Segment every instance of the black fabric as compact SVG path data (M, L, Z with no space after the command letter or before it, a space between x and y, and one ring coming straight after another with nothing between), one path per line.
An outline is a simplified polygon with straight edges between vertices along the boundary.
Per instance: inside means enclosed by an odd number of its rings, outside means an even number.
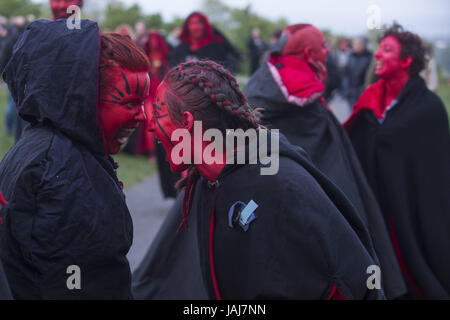
M180 43L172 52L169 63L170 67L172 67L180 63L192 60L211 60L222 65L232 72L236 72L239 66L240 58L240 54L222 34L218 30L214 28L214 33L221 36L224 39L223 42L214 42L204 46L199 49L194 51L190 50L188 43L184 42Z
M271 128L280 130L292 144L302 147L309 155L313 163L332 181L339 187L352 203L369 230L373 240L375 249L380 260L385 292L387 297L391 299L402 295L407 291L389 238L388 230L385 224L378 204L368 183L351 143L344 130L332 113L318 101L302 107L287 102L265 63L249 81L244 90L249 101L255 107L264 108L262 122Z
M371 110L361 110L353 121L350 137L371 185L374 189L386 218L392 219L399 246L407 267L413 279L426 298L441 298L448 299L450 295L450 174L450 140L448 118L444 106L438 97L427 89L424 80L418 76L410 79L403 89L395 106L387 112L384 122L380 124Z
M197 183L191 212L189 218L189 228L176 233L176 229L181 221L181 194L177 199L176 203L143 261L133 276L133 292L136 297L142 299L173 299L216 298L210 266L209 243L211 216L215 209L213 258L219 291L222 299L327 299L335 284L347 299L380 299L384 297L383 290L367 290L367 267L378 263L368 232L352 206L338 188L316 169L306 157L304 151L289 144L285 137L280 136L280 157L279 170L276 175L260 175L261 164L247 165L227 165L218 177L219 184L215 188L202 177ZM255 212L256 218L245 233L241 226L228 227L228 209L238 201L248 202L253 200L259 205Z
M12 294L9 286L8 281L4 272L3 267L1 260L0 261L0 300L11 300L12 298Z
M160 181L160 184L163 195L166 198L174 198L178 195L175 187L176 182L182 177L179 173L174 173L171 169L169 164L166 159L166 152L164 148L160 142L155 138L155 152Z
M96 120L99 49L99 29L96 23L82 19L80 29L68 30L65 20L52 21L38 20L30 25L16 44L13 56L5 70L4 79L13 95L21 117L30 122L17 143L8 151L0 165L0 188L9 204L4 208L4 220L0 227L0 254L14 299L131 299L131 273L126 255L132 243L132 222L111 158L106 156ZM81 289L69 290L66 284L69 276L66 269L72 265L80 266L81 273Z
M352 52L349 57L348 62L345 69L345 74L346 80L345 82L344 93L347 99L352 106L364 91L365 89L365 85L366 75L370 65L373 58L372 52L366 50L360 53Z

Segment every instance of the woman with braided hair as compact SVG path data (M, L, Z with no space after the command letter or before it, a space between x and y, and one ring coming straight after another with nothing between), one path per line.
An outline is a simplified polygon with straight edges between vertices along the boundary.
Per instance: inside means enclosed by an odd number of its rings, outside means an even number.
M180 64L170 70L157 90L152 115L148 115L149 126L167 151L167 159L173 171L189 170L188 176L178 184L182 191L173 208L143 261L134 275L133 294L137 299L350 299L378 299L384 297L382 289L368 290L366 268L378 264L368 233L353 208L340 191L311 164L303 150L289 144L285 138L260 126L233 76L220 65L209 61L197 61ZM224 135L239 129L258 132L257 138L249 138L245 145L235 147L251 152L252 139L257 139L261 151L263 140L271 142L267 154L279 156L279 170L268 175L262 174L264 167L262 159L253 163L248 158L242 165L220 160L230 159L230 149L216 151L212 162L205 158L208 142L196 140L195 121L201 121L204 135L213 128ZM181 142L190 146L194 153L180 163L174 158ZM188 135L181 141L174 138L183 130L194 134L193 138Z
M116 171L118 166L110 155L117 153L138 125L145 119L143 104L148 95L150 80L148 76L149 63L145 53L138 49L129 37L116 34L101 35L97 23L81 19L81 29L68 30L65 20L50 21L39 20L32 23L19 39L12 57L3 75L17 105L20 115L28 124L19 140L8 152L0 164L0 189L8 203L0 212L0 256L14 299L131 299L131 273L126 255L132 243L133 233L132 221Z

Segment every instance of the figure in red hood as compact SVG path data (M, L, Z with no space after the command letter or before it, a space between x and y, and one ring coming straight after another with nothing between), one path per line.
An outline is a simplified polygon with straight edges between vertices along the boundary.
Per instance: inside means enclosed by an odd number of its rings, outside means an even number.
M375 54L376 64L376 75L381 79L366 89L354 106L353 112L345 125L371 185L379 201L391 233L392 242L396 250L397 257L408 285L410 298L450 299L450 256L447 251L450 246L450 139L448 117L442 102L434 93L428 90L425 83L419 74L425 65L425 48L419 36L404 30L399 24L395 24L384 32L380 39L380 46Z
M237 69L240 57L237 51L220 32L211 25L206 16L198 12L192 12L185 21L179 38L181 42L174 50L170 63L170 67L182 62L193 60L203 60L208 59L220 63L233 71Z
M66 9L72 5L75 5L81 8L83 5L83 0L50 0L50 5L54 19L54 20L67 18L71 16L73 13L69 12L69 14Z
M280 130L292 144L299 146L306 150L315 165L331 179L346 195L356 208L371 234L375 249L380 260L385 293L389 299L403 295L406 291L384 221L379 207L345 131L327 106L323 97L325 90L324 84L327 78L326 59L329 51L325 43L325 38L317 28L308 24L295 24L285 30L266 61L250 79L244 91L254 108L263 108L262 123L271 128Z

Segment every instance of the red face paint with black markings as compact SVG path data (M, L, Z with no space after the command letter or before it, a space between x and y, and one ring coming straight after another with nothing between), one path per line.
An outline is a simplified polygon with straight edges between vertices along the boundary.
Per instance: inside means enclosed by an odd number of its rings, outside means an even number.
M147 114L148 130L154 133L157 140L161 142L166 152L166 159L169 163L173 172L181 172L188 168L188 165L184 164L176 164L172 161L171 154L173 147L177 144L182 142L182 140L173 142L171 139L172 133L177 129L182 127L178 125L170 118L167 104L163 98L167 89L167 84L163 81L157 88L154 101L150 108L151 114Z
M108 154L115 154L119 152L121 146L125 144L139 124L141 122L145 120L144 103L149 94L150 80L147 72L139 72L133 71L119 67L114 67L108 76L110 77L110 85L100 93L99 115L101 122L102 135L105 149Z

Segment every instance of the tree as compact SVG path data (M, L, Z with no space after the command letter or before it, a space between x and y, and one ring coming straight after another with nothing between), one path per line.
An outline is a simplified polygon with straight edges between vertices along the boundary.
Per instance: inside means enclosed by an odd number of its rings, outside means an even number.
M41 4L35 4L30 0L0 0L0 14L6 17L17 16L25 16L29 14L32 14L39 17L41 10Z
M120 1L116 0L109 2L106 8L105 17L104 21L102 23L103 28L107 30L113 31L116 27L122 24L127 24L133 27L135 23L140 20L144 20L144 17L141 12L139 5L135 4L128 8Z

